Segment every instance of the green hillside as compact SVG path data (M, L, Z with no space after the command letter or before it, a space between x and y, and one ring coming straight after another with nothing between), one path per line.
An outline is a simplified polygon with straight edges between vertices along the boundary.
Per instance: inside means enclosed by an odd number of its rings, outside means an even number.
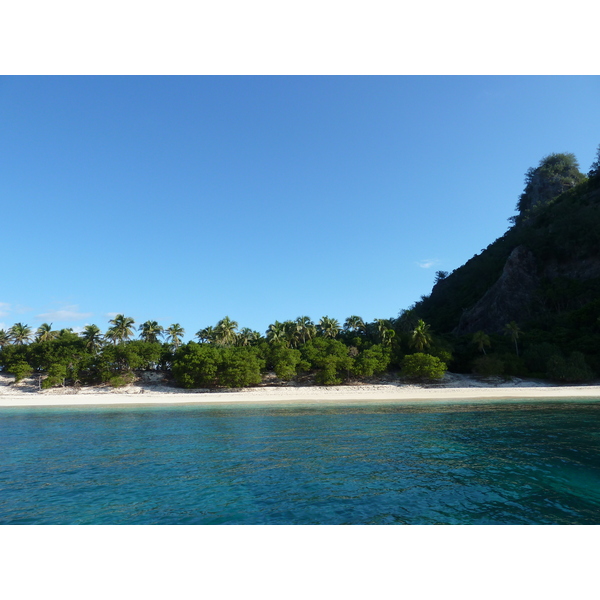
M598 157L586 176L579 172L576 158L570 154L554 154L544 158L538 167L527 172L525 189L517 204L518 215L511 219L513 224L504 235L449 275L441 273L430 295L413 305L414 314L431 325L433 331L450 337L458 350L479 331L498 338L496 345L506 345L505 332L508 323L515 322L521 332L520 343L525 351L542 343L553 345L561 355L569 357L572 352L582 352L588 365L600 373L600 147ZM514 366L517 371L526 372L525 364ZM468 361L456 357L464 370Z

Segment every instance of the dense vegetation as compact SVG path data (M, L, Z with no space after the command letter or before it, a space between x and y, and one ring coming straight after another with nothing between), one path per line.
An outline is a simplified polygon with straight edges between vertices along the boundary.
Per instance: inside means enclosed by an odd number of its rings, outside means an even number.
M114 386L125 385L133 380L135 371L149 370L162 372L179 386L189 388L240 387L260 384L266 372L272 372L282 382L298 379L324 385L332 385L381 375L391 367L397 370L404 363L403 374L409 377L438 378L447 367L440 358L447 360L451 358L443 343L432 336L427 325L420 320L409 333L396 332L391 321L381 320L366 324L359 316L348 317L343 327L335 320L325 316L316 324L306 317L270 325L265 336L248 329L238 330L238 324L228 317L196 333L197 340L183 344L181 340L185 332L178 323L165 330L155 321L148 321L139 327L139 339L133 339L135 321L130 317L118 315L110 322L111 326L103 335L97 325L90 325L79 335L69 330L53 331L50 324L45 323L34 333L27 325L17 323L7 331L0 331L0 365L18 381L37 373L40 387L108 383ZM414 365L404 359L417 351L421 361ZM427 366L431 360L434 367L428 370ZM433 355L423 354L424 349Z
M67 329L55 332L47 322L34 331L24 323L16 323L8 331L0 330L0 367L19 381L37 373L40 387L101 384L124 385L135 379L134 371L157 371L180 387L193 388L242 387L260 384L270 372L281 382L292 381L329 385L362 380L388 373L411 379L439 379L447 369L486 376L496 375L545 377L562 382L586 381L600 375L600 150L586 177L572 154L551 154L526 173L525 190L518 200L516 217L505 234L453 273L437 272L432 292L394 318L366 322L358 316L348 317L343 324L326 316L315 323L308 316L271 324L264 334L241 327L228 317L195 333L196 341L182 342L185 332L178 323L165 329L155 321L147 321L135 329L135 319L117 314L104 334L97 325L88 325L79 335ZM527 300L532 319L497 323L493 329L457 334L462 314L481 300L500 278L512 252L522 246L536 258L539 284Z

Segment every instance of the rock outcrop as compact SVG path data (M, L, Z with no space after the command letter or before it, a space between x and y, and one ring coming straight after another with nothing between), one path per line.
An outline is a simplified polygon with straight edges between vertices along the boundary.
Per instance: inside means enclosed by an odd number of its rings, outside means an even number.
M540 284L538 269L534 255L525 246L518 246L511 253L506 262L502 273L497 281L472 308L464 311L457 326L453 332L459 335L473 333L480 330L490 333L503 331L504 325L512 321L521 322L532 317L532 300Z

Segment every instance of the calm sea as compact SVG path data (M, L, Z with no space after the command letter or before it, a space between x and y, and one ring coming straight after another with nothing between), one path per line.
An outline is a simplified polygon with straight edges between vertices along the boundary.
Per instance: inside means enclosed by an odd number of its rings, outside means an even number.
M541 403L511 402L475 405L411 406L389 404L305 405L243 405L8 408L0 408L0 524L600 524L600 402Z

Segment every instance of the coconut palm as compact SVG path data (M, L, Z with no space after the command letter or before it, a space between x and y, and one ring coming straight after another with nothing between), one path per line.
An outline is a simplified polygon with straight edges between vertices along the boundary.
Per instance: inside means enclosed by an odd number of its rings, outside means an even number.
M186 331L177 323L171 325L166 329L167 337L168 341L174 346L175 350L181 345L181 340Z
M198 331L195 335L201 343L211 343L215 342L216 336L215 329L211 326L202 329Z
M377 329L380 341L383 343L384 338L389 339L391 334L387 334L388 330L392 330L392 327L390 321L386 319L375 319L374 323Z
M274 343L279 343L283 342L287 345L288 340L284 324L276 320L273 324L270 324L266 332L266 337L269 342Z
M365 334L366 332L366 326L364 320L360 316L352 315L345 320L344 325L344 330L347 331L356 333Z
M384 346L391 346L393 338L395 337L396 333L394 329L388 328L389 329L385 329L380 332L381 344Z
M236 344L239 346L249 346L255 339L255 333L249 328L246 327L241 329L237 336Z
M430 346L432 341L432 337L429 331L430 327L429 325L425 323L422 319L418 319L417 324L414 329L412 333L411 342L411 346L415 348L418 352L422 352L426 347Z
M417 315L414 309L410 308L401 311L398 317L395 321L396 328L399 332L406 333L412 333L417 325L418 321Z
M510 336L514 343L517 356L519 356L518 340L519 334L522 332L515 321L512 321L504 326L504 334Z
M480 330L474 334L472 339L472 343L476 344L479 351L486 355L485 348L486 346L489 347L491 346L490 338L485 332Z
M323 316L317 325L317 330L321 336L333 339L338 335L340 331L340 327L339 322L335 319L331 318L327 316Z
M139 326L138 331L140 331L140 337L143 341L154 343L158 342L158 338L163 336L164 328L157 323L157 321L151 321L149 320Z
M288 320L283 323L285 334L287 340L288 346L292 348L296 348L300 345L301 341L301 325L296 321Z
M12 341L17 345L22 345L26 343L31 341L32 337L32 331L30 327L21 323L15 323L9 330L9 334Z
M85 343L86 348L94 352L101 346L102 342L102 334L100 328L94 324L90 325L86 325L84 328L84 331L80 334Z
M7 333L4 329L0 329L0 348L4 348L5 346L10 344L11 338L8 332Z
M315 337L316 333L316 329L315 325L312 321L308 316L301 316L295 319L297 326L298 332L302 345L314 337Z
M59 333L56 331L52 331L52 324L44 323L36 330L36 342L42 342L49 341L58 337Z
M104 336L116 343L117 342L122 343L128 340L133 334L133 330L132 328L135 322L133 318L124 316L123 314L118 314L115 318L109 321L112 326Z
M227 316L218 322L215 328L216 342L221 345L226 346L234 345L236 340L238 323L232 320Z

